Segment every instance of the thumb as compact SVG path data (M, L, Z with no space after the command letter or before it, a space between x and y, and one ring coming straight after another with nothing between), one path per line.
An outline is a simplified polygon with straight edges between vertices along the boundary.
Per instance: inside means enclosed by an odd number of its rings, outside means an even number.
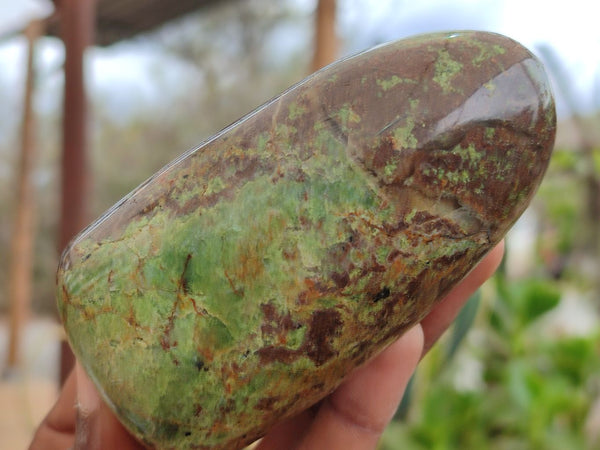
M132 449L144 449L141 445L127 432L101 398L93 383L87 375L81 365L77 363L75 370L77 381L77 421L76 426L75 449L96 450L111 448L116 448L125 450Z

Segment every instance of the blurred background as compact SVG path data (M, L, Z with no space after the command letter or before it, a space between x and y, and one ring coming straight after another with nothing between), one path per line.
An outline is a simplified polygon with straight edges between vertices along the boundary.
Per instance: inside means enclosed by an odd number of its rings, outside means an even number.
M381 449L586 449L600 448L600 30L594 8L585 0L559 2L503 0L426 0L419 2L400 0L228 0L164 2L0 0L0 373L0 405L13 405L0 411L0 448L23 448L55 398L59 384L62 334L55 309L54 276L59 252L71 236L166 163L329 61L390 40L430 31L472 29L500 32L524 44L546 64L556 95L559 124L555 151L546 177L532 205L509 234L505 259L500 270L467 304L453 328L420 365L409 392L380 445ZM146 4L147 10L135 10L135 3Z

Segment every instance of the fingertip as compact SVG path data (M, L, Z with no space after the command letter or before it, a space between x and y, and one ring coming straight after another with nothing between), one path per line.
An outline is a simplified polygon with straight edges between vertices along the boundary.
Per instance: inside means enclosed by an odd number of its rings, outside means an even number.
M77 379L77 405L79 413L88 416L98 409L101 401L98 393L93 383L90 379L81 365L77 361L75 371Z
M78 362L75 369L77 380L77 428L75 436L75 449L96 450L112 448L121 450L142 449L142 445L129 434L101 398L94 384Z
M388 353L402 352L403 355L410 355L420 353L421 350L424 344L424 333L420 323L411 328L399 339L390 345L388 349ZM417 359L414 366L418 363L418 359Z
M488 266L489 272L488 278L497 270L504 256L505 248L505 240L503 239L485 256L485 261Z
M414 370L419 362L425 343L425 336L421 325L417 324L404 333L400 338L391 344L381 353L368 363L369 367L375 369L379 372L388 372L394 368L397 370L401 370L399 382L403 384L408 383L411 374L408 369L412 368ZM405 373L408 377L402 377Z

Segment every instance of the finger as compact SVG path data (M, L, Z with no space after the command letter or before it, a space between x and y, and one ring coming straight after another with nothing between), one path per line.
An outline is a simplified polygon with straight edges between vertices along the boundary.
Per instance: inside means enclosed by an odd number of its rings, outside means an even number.
M309 409L301 413L274 426L268 433L257 445L256 450L269 450L292 449L300 442L314 420L314 414Z
M33 438L29 448L31 450L49 450L70 448L74 445L74 440L76 417L75 403L76 391L76 379L73 370L65 382L65 383L57 401L38 428Z
M307 432L300 448L305 449L325 448L333 450L338 449L374 449L383 431L393 416L400 402L408 382L418 363L423 347L423 335L421 327L417 325L364 366L357 369L348 378L335 392L324 400L311 427Z
M504 240L489 253L484 258L464 280L458 285L441 301L434 308L421 322L423 329L425 340L423 354L424 356L454 320L458 314L461 308L468 299L497 269L502 259L504 251Z
M75 449L90 450L109 449L131 450L144 448L123 427L108 407L101 399L95 387L79 363L77 363L75 369L77 380L77 429L75 441Z

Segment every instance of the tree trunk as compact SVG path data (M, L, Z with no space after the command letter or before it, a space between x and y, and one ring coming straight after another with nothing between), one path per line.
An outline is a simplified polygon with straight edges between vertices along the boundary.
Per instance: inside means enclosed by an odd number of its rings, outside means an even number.
M11 247L11 253L9 273L10 321L8 356L7 365L9 370L19 367L20 359L21 334L30 313L30 309L32 289L32 270L34 234L35 191L31 177L35 156L35 120L33 108L33 101L35 74L34 60L36 39L42 34L44 27L43 22L38 20L30 22L25 31L28 47L22 129L22 139L16 186L16 210Z

